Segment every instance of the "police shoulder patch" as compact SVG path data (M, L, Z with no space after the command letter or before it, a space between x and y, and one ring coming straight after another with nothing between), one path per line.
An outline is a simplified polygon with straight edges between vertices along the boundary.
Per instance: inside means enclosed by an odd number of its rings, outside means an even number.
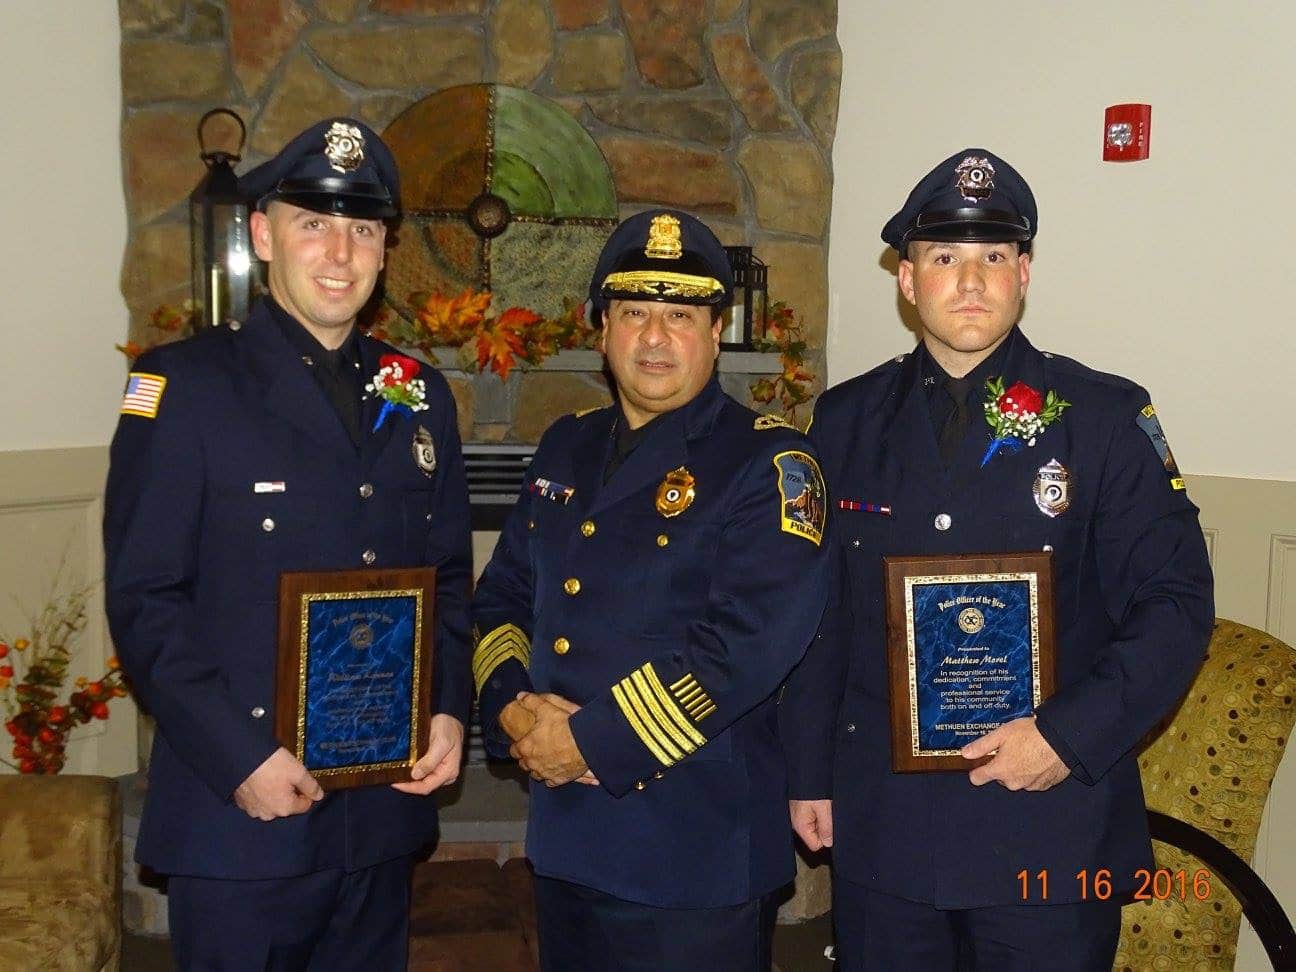
M156 418L162 397L168 380L166 376L140 372L130 372L120 411L123 415L132 415L150 419Z
M780 495L780 525L782 531L801 537L819 545L822 539L827 508L825 483L816 460L803 451L784 451L772 458L778 474L778 487Z
M1172 490L1181 491L1186 489L1186 484L1181 475L1153 405L1149 403L1139 411L1134 421L1147 436L1155 449L1168 476Z
M759 415L754 421L753 428L758 431L763 431L776 428L784 428L795 429L796 427L781 416L769 414L771 415Z

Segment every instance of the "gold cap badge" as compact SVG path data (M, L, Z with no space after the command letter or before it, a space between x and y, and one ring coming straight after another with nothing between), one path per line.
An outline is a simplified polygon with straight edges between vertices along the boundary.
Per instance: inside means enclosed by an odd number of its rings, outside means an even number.
M668 518L676 516L685 511L695 499L695 477L684 467L680 467L668 473L658 488L655 503L657 511L663 516Z
M680 222L677 218L668 214L662 214L652 218L645 253L648 258L679 260L683 252L681 239Z
M336 120L325 134L325 155L334 170L345 173L352 172L359 168L364 159L364 138L359 128Z

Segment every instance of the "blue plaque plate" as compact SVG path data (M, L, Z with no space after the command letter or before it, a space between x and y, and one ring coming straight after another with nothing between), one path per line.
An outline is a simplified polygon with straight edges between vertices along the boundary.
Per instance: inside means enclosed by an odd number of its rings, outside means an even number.
M276 726L280 740L327 789L407 780L410 768L427 746L434 568L398 570L284 574L281 579L279 683L276 695Z
M1053 689L1053 647L1051 555L1031 552L1027 554L886 558L893 768L900 771L970 768L974 763L959 756L960 748L1004 723L1028 715Z

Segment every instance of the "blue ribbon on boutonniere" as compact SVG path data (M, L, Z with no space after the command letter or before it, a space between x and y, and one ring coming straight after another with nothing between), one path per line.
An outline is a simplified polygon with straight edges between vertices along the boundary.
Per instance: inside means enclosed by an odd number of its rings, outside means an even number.
M1025 447L1033 447L1039 434L1060 418L1061 414L1071 403L1058 397L1052 389L1045 395L1020 380L1005 390L1003 377L997 377L986 381L987 397L984 405L985 417L995 434L979 464L984 468L997 453L1013 454Z
M419 361L402 355L390 354L380 357L380 370L365 387L365 390L383 399L384 403L372 428L372 432L377 432L391 415L412 416L415 412L427 409L425 382L416 377L420 369Z

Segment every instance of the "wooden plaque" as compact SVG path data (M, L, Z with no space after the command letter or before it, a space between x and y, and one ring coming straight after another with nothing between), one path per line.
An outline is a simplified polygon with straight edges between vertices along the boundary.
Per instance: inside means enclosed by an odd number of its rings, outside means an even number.
M428 747L434 636L435 567L324 572L285 572L280 576L278 653L275 701L275 725L277 740L303 763L325 790L410 780L410 769Z
M1048 552L884 557L891 728L892 768L897 772L968 770L990 758L973 761L959 755L959 748L1013 719L1028 715L1054 691L1056 671L1052 554Z

